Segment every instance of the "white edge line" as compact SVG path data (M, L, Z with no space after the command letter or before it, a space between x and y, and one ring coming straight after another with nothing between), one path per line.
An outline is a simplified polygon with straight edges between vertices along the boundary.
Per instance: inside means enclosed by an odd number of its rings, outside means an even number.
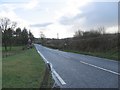
M64 82L64 81L54 69L53 72L53 73L58 79L61 83L63 85L67 84Z
M65 85L66 83L64 81L57 72L53 69L52 64L48 62L46 58L42 55L40 51L37 50L38 54L39 53L46 63L49 63L51 68L52 73L56 76L62 85Z
M49 63L46 59L40 52L39 50L38 52L41 56L45 62L45 63Z
M114 71L103 68L95 65L91 64L81 61L80 60L81 63L94 67L108 72L118 75L120 75L120 73L118 73Z

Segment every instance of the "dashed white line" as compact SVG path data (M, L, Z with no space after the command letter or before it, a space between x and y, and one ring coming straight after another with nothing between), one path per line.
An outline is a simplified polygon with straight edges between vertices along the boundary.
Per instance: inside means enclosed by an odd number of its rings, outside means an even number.
M114 71L103 68L92 64L87 63L83 61L80 61L81 63L94 67L108 72L118 75L120 75L120 73L118 73Z

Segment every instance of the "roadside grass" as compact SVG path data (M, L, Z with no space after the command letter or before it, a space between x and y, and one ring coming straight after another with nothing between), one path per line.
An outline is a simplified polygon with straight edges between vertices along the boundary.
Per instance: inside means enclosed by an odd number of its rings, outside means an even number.
M0 89L2 89L2 48L0 44Z
M0 56L0 89L2 89L2 60Z
M0 45L0 51L2 51L2 47Z
M86 52L80 51L82 52L78 51L69 50L65 50L63 51L70 52L71 52L79 54L89 55L98 57L110 59L118 61L120 61L120 58L117 57L120 56L120 52L117 52L117 50L112 50L105 52Z
M36 51L34 47L33 49L26 50L21 53L19 53L15 55L10 56L2 59L2 87L5 88L39 88L43 78L45 71L45 65L42 59ZM15 48L17 48L16 46Z

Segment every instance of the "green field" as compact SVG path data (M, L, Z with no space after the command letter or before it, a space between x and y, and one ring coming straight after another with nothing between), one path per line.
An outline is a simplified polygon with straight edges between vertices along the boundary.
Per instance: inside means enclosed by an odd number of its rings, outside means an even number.
M36 51L35 48L31 49L22 51L22 53L18 53L2 59L3 60L2 63L2 71L3 69L2 76L3 74L2 78L3 82L2 80L2 87L5 88L39 88L44 75L45 69L45 65L42 59ZM13 51L16 51L16 49L13 49Z

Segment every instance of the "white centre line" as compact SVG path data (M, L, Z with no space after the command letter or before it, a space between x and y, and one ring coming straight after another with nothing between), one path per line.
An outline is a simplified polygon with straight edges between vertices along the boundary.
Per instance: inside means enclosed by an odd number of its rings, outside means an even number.
M87 63L83 61L80 61L81 63L94 67L108 72L118 75L120 75L120 73L118 73L114 71L103 68L92 64Z

